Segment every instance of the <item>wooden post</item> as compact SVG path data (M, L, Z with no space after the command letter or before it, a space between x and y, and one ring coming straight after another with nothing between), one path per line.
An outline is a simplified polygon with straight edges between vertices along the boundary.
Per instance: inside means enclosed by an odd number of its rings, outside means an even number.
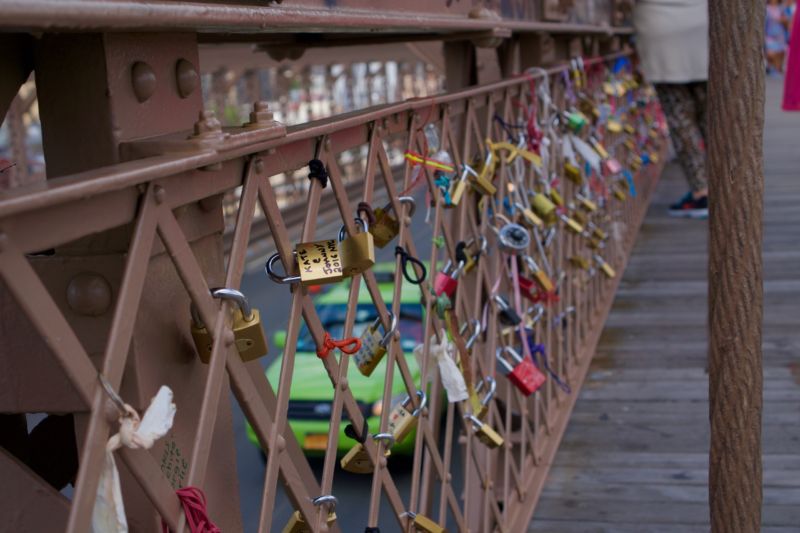
M709 273L709 388L711 437L709 475L711 532L759 532L761 524L762 486L761 433L762 387L762 224L763 196L762 143L764 116L764 69L763 64L764 2L751 0L730 0L710 3L709 150L710 226Z

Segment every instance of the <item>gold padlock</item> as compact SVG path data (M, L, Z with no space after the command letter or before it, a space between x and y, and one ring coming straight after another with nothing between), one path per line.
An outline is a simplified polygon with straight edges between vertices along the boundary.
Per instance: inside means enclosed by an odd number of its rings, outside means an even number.
M634 126L630 124L626 124L623 129L626 134L633 135L637 132Z
M425 516L408 512L409 516L413 519L413 524L416 531L423 533L447 533L446 529L431 519Z
M236 346L242 360L246 362L257 359L267 354L268 348L263 329L261 324L259 310L251 308L247 299L240 291L224 288L212 289L212 295L216 298L234 300L239 307L234 311L234 319L232 327ZM209 364L213 343L213 339L211 334L200 318L194 305L191 306L192 321L191 331L201 362Z
M613 119L609 119L606 126L609 133L618 134L623 132L623 128L622 124L618 121Z
M485 237L481 235L476 242L474 237L467 242L467 247L465 250L467 257L463 270L464 274L469 274L476 266L481 256L485 254L488 249L488 241ZM476 249L478 241L481 246Z
M555 205L559 207L564 207L564 200L560 193L556 190L558 189L552 188L549 194L550 198Z
M597 251L605 247L603 241L595 237L590 237L587 244L588 244L589 248L593 249L593 250Z
M576 210L573 204L570 204L571 213L571 217L582 226L586 226L589 222L587 214L582 211Z
M531 206L534 211L543 221L549 225L554 223L557 219L556 206L548 197L541 193L534 193L531 202Z
M479 408L473 412L479 420L484 421L489 412L489 406L496 393L497 383L491 376L487 376L483 380L479 382L476 388L476 392L479 396L486 384L487 390L479 400Z
M340 461L340 465L343 470L353 473L367 474L374 472L374 465L368 451L362 443L358 443L352 448L348 452ZM389 457L391 454L391 449L394 445L395 441L393 435L389 433L380 433L372 436L372 439L376 441L381 440L385 440L389 442L384 449L384 457Z
M584 257L575 255L577 256L571 256L569 259L571 265L582 270L588 271L591 267L590 261Z
M407 396L403 402L401 402L394 407L389 415L388 422L388 430L394 438L396 443L402 443L403 441L417 425L418 418L425 407L427 402L427 398L423 390L415 392L420 399L420 406L412 412L408 410L412 407L411 399Z
M348 277L360 274L372 267L375 263L375 249L373 236L369 231L368 222L360 218L356 218L356 225L362 228L361 232L346 238L346 230L344 225L340 230L339 237L339 248L341 256L342 268L342 272L345 277Z
M592 231L592 235L596 238L600 240L604 241L608 238L608 234L600 228L590 222L589 227Z
M361 347L354 356L354 360L358 369L364 376L369 377L387 352L387 347L397 327L397 318L389 311L391 325L389 331L382 335L379 330L381 323L380 317L377 317L369 327L365 328L361 335Z
M479 166L478 172L468 173L468 178L473 188L483 195L488 196L493 196L497 190L492 181L496 168L496 157L489 151L485 160Z
M624 190L618 187L613 187L612 189L612 193L618 201L624 201L628 198Z
M524 259L533 276L533 279L542 290L548 293L552 292L555 288L553 282L544 270L540 268L533 258L529 256L525 256Z
M578 186L582 186L584 182L583 175L579 167L570 163L571 162L565 162L564 167L564 176L570 181Z
M613 279L616 275L616 273L614 269L598 255L593 256L598 264L600 269L609 279Z
M399 234L400 226L399 220L391 215L393 209L393 205L390 201L385 207L374 209L375 223L369 226L369 232L373 235L374 241L374 245L379 248L383 248L388 244ZM408 217L413 217L416 207L414 198L410 196L403 196L398 198L399 204L409 204L410 206Z
M451 183L450 197L452 206L457 206L464 194L467 188L467 179L469 174L476 174L472 168L464 164L464 169L459 179L452 184Z
M310 525L305 522L300 511L295 511L287 524L283 528L282 533L313 533ZM335 509L337 501L334 496L327 495L315 498L311 501L315 506L327 504L331 507L326 522L329 525L333 524L337 518L335 513Z
M563 214L560 214L559 217L566 226L568 230L575 234L579 235L583 233L583 226L571 218Z
M598 210L598 205L594 202L583 196L579 194L575 196L577 198L581 208L582 208L588 213L593 213Z
M607 159L609 156L609 154L604 147L596 138L592 137L590 139L591 144L594 149L602 159Z
M300 283L305 286L319 285L338 282L343 279L342 264L338 243L336 239L329 240L301 243L296 246L294 254L296 258L300 272L300 276L281 276L274 271L274 264L280 257L276 251L268 260L265 268L268 275L274 282L283 284Z
M514 204L519 210L522 216L521 217L520 222L527 227L531 229L536 228L540 229L544 227L544 221L538 216L529 208L518 202Z
M472 421L474 433L478 440L493 450L503 445L505 439L492 428L480 420L475 415L469 414L464 416L470 423Z

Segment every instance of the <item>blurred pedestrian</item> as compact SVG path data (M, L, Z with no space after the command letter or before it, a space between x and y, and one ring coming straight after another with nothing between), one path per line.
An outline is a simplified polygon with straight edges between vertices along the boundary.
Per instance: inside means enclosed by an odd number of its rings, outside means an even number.
M765 31L765 53L767 64L767 74L777 76L782 75L787 45L787 34L786 29L787 19L785 7L780 0L769 0L766 8Z
M708 214L708 197L705 142L706 136L706 104L708 69L708 0L638 0L634 10L634 25L637 33L636 45L643 73L649 82L653 83L667 119L674 148L691 190L668 209L671 215L690 218L706 218Z

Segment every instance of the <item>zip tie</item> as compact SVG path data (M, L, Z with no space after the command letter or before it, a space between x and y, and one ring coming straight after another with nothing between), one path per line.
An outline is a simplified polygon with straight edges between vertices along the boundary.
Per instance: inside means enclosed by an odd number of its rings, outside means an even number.
M412 256L401 246L397 246L395 249L395 256L399 255L401 259L401 271L405 279L410 283L415 285L419 285L425 281L427 274L426 266L418 259ZM410 263L416 265L421 269L422 273L416 278L411 275L408 270L408 264Z
M328 357L332 350L338 348L343 354L353 355L361 349L362 343L359 337L353 337L335 341L327 331L325 334L322 347L317 349L317 356L322 359Z
M311 179L317 179L320 183L323 190L327 187L328 181L329 176L325 165L321 160L317 159L313 159L308 162L309 170L308 177L311 181Z
M221 533L221 530L212 522L208 516L206 497L202 490L196 487L184 487L175 491L181 503L186 516L187 524L190 533ZM170 529L162 518L162 533L169 533Z

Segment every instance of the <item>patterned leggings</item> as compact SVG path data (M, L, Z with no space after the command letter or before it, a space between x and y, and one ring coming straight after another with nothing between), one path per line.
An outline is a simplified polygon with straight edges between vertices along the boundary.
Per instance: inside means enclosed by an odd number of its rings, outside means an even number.
M697 192L707 188L706 158L705 140L707 120L706 116L707 82L693 82L684 84L654 84L668 123L672 141L682 168L692 191Z

